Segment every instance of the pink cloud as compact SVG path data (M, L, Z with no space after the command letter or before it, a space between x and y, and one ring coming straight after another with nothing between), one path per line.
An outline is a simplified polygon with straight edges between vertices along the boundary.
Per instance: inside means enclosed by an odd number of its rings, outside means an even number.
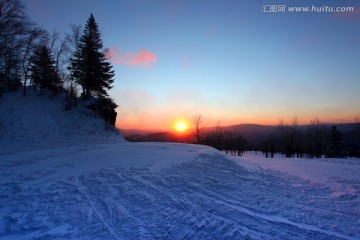
M125 52L126 53L121 53L118 47L112 47L106 51L106 57L110 59L111 59L114 64L126 64L130 66L135 66L150 67L150 64L156 62L157 60L156 54L144 49L140 50L135 53Z

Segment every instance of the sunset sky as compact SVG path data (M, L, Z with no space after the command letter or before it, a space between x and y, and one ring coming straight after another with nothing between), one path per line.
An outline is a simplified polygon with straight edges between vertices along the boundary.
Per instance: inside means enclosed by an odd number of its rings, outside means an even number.
M280 117L289 122L294 115L298 116L300 123L307 123L316 116L323 122L351 122L360 109L360 1L280 0L142 0L24 0L31 19L48 30L55 28L63 33L71 31L70 24L85 24L90 14L93 13L101 31L104 46L110 49L112 63L116 74L114 88L109 92L119 106L117 124L120 128L153 129L173 129L174 122L180 119L189 120L196 114L201 114L209 126L215 125L216 121L220 120L223 126L244 123L277 124ZM264 5L272 4L290 6L355 6L355 13L265 13L261 12Z

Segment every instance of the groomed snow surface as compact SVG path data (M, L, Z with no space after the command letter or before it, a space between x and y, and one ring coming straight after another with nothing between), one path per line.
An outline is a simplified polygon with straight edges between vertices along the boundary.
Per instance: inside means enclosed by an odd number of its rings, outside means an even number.
M0 101L1 122L9 124L11 116L17 128L4 128L0 136L0 239L328 239L360 239L360 159L287 159L280 157L266 160L261 154L249 153L240 158L230 157L209 147L196 145L158 143L128 143L108 129L103 130L98 119L87 121L77 109L74 115L64 111L66 121L59 121L53 118L59 115L52 107L46 107L48 115L36 109L30 114L24 114L27 110L16 96L9 96L13 103L5 105ZM72 124L78 124L82 130L73 134L65 129L75 129ZM47 136L49 129L54 132L54 140ZM27 102L37 101L42 102L36 95ZM34 130L24 130L23 125ZM78 139L83 139L83 144L79 143ZM45 116L49 121L42 120Z

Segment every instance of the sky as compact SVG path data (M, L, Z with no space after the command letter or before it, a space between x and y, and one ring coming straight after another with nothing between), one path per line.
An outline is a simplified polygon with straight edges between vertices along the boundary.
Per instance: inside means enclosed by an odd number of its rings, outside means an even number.
M114 86L110 91L110 95L118 105L117 127L125 129L162 130L172 130L175 121L182 119L190 123L193 116L200 114L208 126L214 126L219 120L223 126L245 123L252 123L276 125L281 118L288 123L296 115L301 124L306 124L316 117L323 122L351 122L360 110L360 1L328 0L255 0L135 0L24 0L30 18L41 26L49 30L55 28L63 33L71 31L71 23L84 25L92 12L99 26L104 46L109 49L109 56L116 74ZM287 8L296 6L305 7L354 7L355 11L350 13L330 12L294 13ZM270 12L271 6L285 6L285 12Z

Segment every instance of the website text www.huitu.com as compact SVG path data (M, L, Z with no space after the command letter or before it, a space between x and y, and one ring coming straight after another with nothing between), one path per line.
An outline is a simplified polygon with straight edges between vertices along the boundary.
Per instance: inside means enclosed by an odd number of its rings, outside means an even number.
M354 12L355 8L350 6L341 6L337 7L324 5L318 6L313 5L311 6L296 6L276 5L262 5L262 7L261 12L266 13L283 13L287 12L300 13L337 13L335 12L344 13L349 13Z

